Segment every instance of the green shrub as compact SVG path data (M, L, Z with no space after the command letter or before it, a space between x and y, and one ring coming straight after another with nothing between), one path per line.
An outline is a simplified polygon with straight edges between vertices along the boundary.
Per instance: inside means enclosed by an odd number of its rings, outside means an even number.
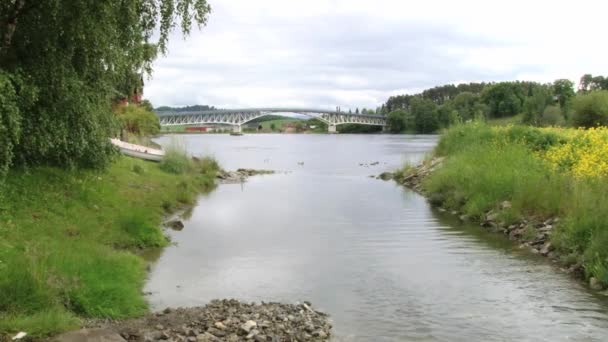
M541 116L540 123L544 126L563 126L565 123L565 118L562 112L562 109L558 106L548 106L544 111Z
M17 94L12 83L11 77L2 71L0 71L0 178L4 175L13 162L14 146L18 143L20 134L20 114L17 102Z
M205 158L198 159L196 162L196 166L200 172L204 174L211 173L216 173L220 168L218 163L217 160L211 157L203 157Z
M566 140L554 132L545 132L533 127L520 125L518 126L514 126L506 130L506 135L507 143L521 143L535 151L543 151L549 148L566 141Z
M555 134L541 132L537 129L521 126L516 126L499 130L495 130L483 124L469 124L455 127L447 131L438 144L437 153L449 156L444 165L429 177L424 184L425 189L431 193L439 193L445 200L447 206L463 210L471 216L480 217L484 212L493 208L505 200L512 200L514 213L510 217L519 217L526 208L535 208L539 213L546 214L556 213L559 209L559 197L555 197L555 191L563 187L560 177L552 173L550 167L534 155L532 151L545 149L561 141Z
M132 134L139 136L149 136L158 134L160 130L160 123L157 115L143 107L134 104L118 107L117 114L123 129Z
M133 210L119 218L119 224L123 231L127 233L129 239L124 239L120 247L135 247L139 248L152 247L159 247L166 244L166 240L158 225L151 221L149 216L145 210Z
M390 112L387 116L387 124L389 132L394 133L400 133L406 129L405 117L409 114L403 110L397 110Z
M195 200L195 191L192 187L192 185L187 182L182 182L178 183L176 188L177 192L177 194L176 198L179 203L186 204L193 204Z
M193 163L191 158L187 155L185 147L176 140L173 140L168 147L165 148L165 155L160 163L160 168L164 171L169 173L178 174L183 174L193 169Z
M572 121L575 126L580 127L593 127L603 125L608 125L608 91L596 91L586 94L581 94L576 97L573 104L574 114Z
M551 241L569 265L582 260L586 275L595 277L608 286L608 182L604 177L590 178L577 178L566 172L557 171L538 156L539 152L564 142L563 138L556 133L531 127L516 126L497 129L478 124L451 127L441 139L435 152L447 156L442 166L423 181L423 187L429 194L429 199L446 207L460 210L472 217L479 218L490 209L496 209L502 201L509 200L513 207L501 212L500 219L508 224L526 216L539 219L557 215L562 219L551 235ZM524 240L536 237L536 230L530 227L524 234Z
M145 172L144 168L140 165L138 164L136 164L132 166L132 171L137 174L143 174Z

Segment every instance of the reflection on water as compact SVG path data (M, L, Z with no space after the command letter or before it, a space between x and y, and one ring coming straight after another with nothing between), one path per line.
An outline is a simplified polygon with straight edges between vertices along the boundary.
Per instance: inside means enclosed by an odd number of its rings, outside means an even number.
M274 300L291 302L309 300L332 315L338 340L379 341L608 341L608 306L605 299L588 292L580 283L559 272L545 260L528 255L499 236L487 233L474 226L463 226L450 216L434 212L419 195L395 185L367 177L420 159L436 144L436 137L405 136L319 135L252 135L240 137L204 135L184 137L193 154L214 154L225 168L245 167L293 171L287 174L253 177L245 184L223 185L209 195L201 198L182 232L170 232L177 246L167 248L153 268L145 291L151 291L150 301L155 308L201 305L214 298L232 297L248 301Z

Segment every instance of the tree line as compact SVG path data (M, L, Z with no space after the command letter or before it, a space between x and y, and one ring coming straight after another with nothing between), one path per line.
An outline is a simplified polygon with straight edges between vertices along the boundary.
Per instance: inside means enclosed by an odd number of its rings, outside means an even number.
M387 116L389 131L394 132L431 133L454 124L475 120L483 120L505 118L521 115L522 123L540 126L545 125L567 125L588 127L600 124L608 124L608 119L604 120L608 115L608 109L602 110L603 99L608 93L608 77L586 74L581 78L578 92L575 91L574 83L566 79L559 79L551 83L544 83L521 81L482 83L452 84L434 87L417 94L391 96L382 107L382 113Z

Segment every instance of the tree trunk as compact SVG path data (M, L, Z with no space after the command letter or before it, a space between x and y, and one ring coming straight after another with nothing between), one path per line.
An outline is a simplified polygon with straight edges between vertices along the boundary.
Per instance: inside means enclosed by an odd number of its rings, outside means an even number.
M19 16L25 4L25 0L15 0L13 7L13 9L9 12L5 23L4 34L2 38L2 44L0 47L0 56L5 54L10 47L11 46L12 38L16 28L18 16Z

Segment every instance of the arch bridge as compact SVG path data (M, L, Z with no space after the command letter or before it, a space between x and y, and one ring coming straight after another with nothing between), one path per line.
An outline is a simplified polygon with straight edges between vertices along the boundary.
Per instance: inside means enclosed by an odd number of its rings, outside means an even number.
M233 131L239 133L242 131L241 126L246 123L258 118L274 113L290 113L301 114L318 119L328 125L328 130L331 134L337 132L336 126L343 124L358 124L379 126L386 127L387 122L386 117L378 115L367 115L315 109L297 108L252 108L248 109L232 109L201 111L187 112L170 112L168 111L156 112L159 117L161 126L190 125L201 124L224 124L233 126Z

